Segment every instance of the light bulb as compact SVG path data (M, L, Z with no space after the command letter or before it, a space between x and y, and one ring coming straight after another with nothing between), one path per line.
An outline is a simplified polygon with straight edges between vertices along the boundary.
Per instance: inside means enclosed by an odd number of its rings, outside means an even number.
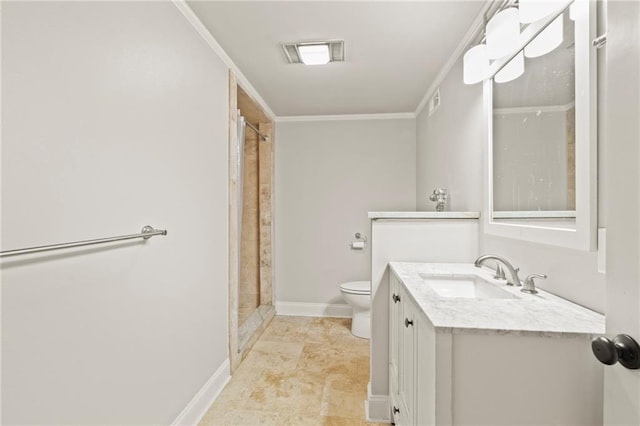
M523 23L531 23L541 19L555 11L560 7L562 3L561 1L545 0L519 0L519 20Z
M329 48L328 44L313 44L311 45L299 45L298 49L302 62L306 65L319 65L326 64L330 61L330 57Z
M512 52L517 46L520 39L520 27L518 19L518 9L514 8L508 8L495 14L488 22L486 28L486 42L489 59L496 59L501 58Z
M494 80L497 83L503 83L511 81L521 76L524 72L524 56L522 51L521 51L495 75Z
M463 80L465 84L475 84L487 78L489 73L489 58L487 52L487 46L483 44L480 44L473 47L466 52L463 57Z
M562 43L563 39L563 15L560 15L526 46L524 50L525 57L533 58L541 56L552 51Z

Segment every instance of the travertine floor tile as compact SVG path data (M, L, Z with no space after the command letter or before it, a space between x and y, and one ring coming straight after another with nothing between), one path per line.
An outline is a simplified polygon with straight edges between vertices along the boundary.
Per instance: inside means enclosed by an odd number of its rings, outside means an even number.
M215 412L209 411L205 416L200 423L201 426L241 426L254 425L275 426L281 424L279 420L279 414L272 412L252 410L234 409L229 409L223 411Z
M295 317L275 317L203 419L200 425L242 425L246 426L273 425L325 425L348 426L369 425L364 418L364 404L369 376L369 341L350 335L350 319Z
M261 369L275 368L285 371L295 369L304 347L304 343L274 342L259 340L253 347L243 362L246 367L249 368L263 370Z
M366 386L366 381L363 387L362 378L347 374L330 374L326 376L321 407L321 415L333 417L344 417L354 419L362 419L362 412L364 408L364 401L367 397Z

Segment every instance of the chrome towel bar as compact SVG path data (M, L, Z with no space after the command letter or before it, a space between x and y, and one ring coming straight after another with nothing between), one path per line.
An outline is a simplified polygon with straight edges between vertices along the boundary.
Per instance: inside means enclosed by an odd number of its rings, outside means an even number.
M264 141L268 141L269 140L269 136L263 133L256 127L248 121L245 121L245 125L249 127L257 133Z
M106 243L139 238L148 239L156 235L167 235L167 230L160 230L147 225L143 227L139 234L133 234L97 239L80 241L58 244L49 245L18 249L4 251L0 252L0 257L6 257L25 254L29 254L47 251L77 247Z

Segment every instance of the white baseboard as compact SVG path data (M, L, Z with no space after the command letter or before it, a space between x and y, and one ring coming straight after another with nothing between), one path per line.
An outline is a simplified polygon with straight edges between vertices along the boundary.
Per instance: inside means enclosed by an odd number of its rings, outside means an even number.
M333 317L344 318L350 318L352 315L352 308L347 304L333 304L313 303L291 302L282 302L276 301L276 315L293 316Z
M209 379L182 411L173 422L171 426L186 425L197 425L202 418L206 413L208 409L218 396L230 379L230 364L228 358L223 363Z
M389 423L391 420L389 399L388 395L372 395L371 393L370 382L368 385L368 398L365 402L365 413L367 422L380 423Z

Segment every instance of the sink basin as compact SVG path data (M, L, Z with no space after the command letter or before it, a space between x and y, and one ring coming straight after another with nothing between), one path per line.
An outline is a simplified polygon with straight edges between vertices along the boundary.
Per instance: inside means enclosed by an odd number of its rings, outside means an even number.
M494 284L474 275L441 277L425 274L419 274L426 284L430 286L439 296L447 298L487 299L517 299L518 297Z

